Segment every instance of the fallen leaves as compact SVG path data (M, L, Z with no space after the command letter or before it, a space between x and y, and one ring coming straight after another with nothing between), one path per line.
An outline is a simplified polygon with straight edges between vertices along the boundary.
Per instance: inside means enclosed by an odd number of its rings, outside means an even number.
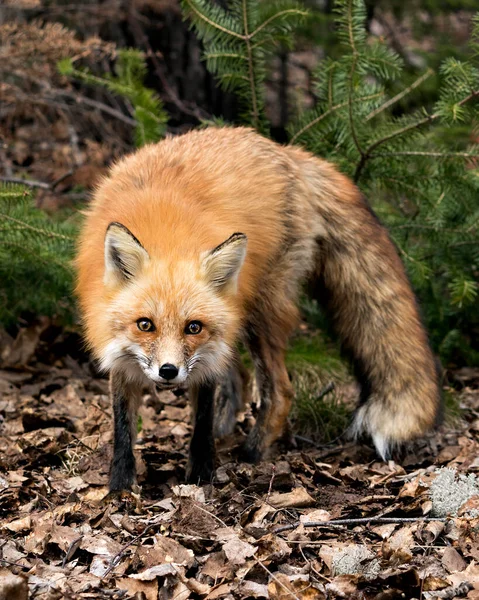
M14 340L7 341L16 366L0 370L0 413L2 433L0 440L0 593L10 600L24 600L26 584L32 598L44 600L98 598L142 600L186 599L326 599L391 600L395 598L479 598L479 506L475 478L465 475L465 469L478 472L476 433L479 397L462 429L437 436L433 445L424 444L400 462L380 463L369 448L351 444L324 450L312 448L277 455L277 459L250 466L232 459L234 439L219 446L219 466L214 484L201 487L183 484L190 432L188 399L168 393L145 395L136 454L141 495L105 500L111 451L111 409L105 381L94 376L87 365L76 362L72 357L56 358L50 366L38 362L27 347L22 355L30 360L27 371L12 352ZM455 506L456 516L446 515L438 521L422 519L435 513L435 501ZM24 343L41 345L41 336L30 332ZM392 523L374 521L379 517L394 519ZM453 468L444 475L440 467Z

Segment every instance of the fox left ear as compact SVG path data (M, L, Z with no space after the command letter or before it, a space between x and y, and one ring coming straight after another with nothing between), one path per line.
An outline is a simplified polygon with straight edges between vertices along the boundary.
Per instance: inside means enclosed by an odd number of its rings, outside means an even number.
M238 276L246 255L247 241L247 236L242 233L234 233L224 242L212 250L204 254L202 262L202 266L207 278L212 285L217 288L222 288L229 284L236 285Z
M140 271L149 260L149 256L147 252L136 237L124 226L116 222L112 222L108 227L105 239L105 271L104 280L105 284L116 284L133 279Z

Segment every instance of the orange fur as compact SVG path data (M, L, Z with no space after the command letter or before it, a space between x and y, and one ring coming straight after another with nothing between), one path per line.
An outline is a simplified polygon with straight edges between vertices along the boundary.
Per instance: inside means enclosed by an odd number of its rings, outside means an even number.
M150 356L157 353L159 365L165 356L193 355L205 344L217 349L215 378L226 372L236 342L243 336L255 360L258 389L265 407L249 443L251 454L257 456L283 433L293 392L283 363L288 337L298 321L297 303L301 282L311 280L314 296L327 305L343 344L355 360L359 376L366 381L364 401L356 420L356 429L372 434L379 452L386 456L388 447L420 435L434 424L439 404L434 362L404 269L387 234L366 205L353 183L329 164L298 148L282 147L244 128L210 129L192 132L144 148L118 162L96 190L81 234L77 259L78 277L77 288L89 346L107 368L111 345L120 336ZM104 239L111 222L121 223L137 238L151 259L138 276L126 285L104 285ZM236 286L215 291L202 274L202 257L238 231L248 237L247 253ZM194 319L205 323L202 333L195 337L183 334L186 321ZM158 327L153 333L139 332L135 321L141 317L149 317Z

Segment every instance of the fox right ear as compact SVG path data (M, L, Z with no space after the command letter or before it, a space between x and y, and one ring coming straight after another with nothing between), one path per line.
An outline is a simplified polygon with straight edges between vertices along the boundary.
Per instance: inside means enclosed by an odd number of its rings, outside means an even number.
M233 233L228 239L212 250L203 254L202 265L203 269L208 281L217 289L221 289L228 285L235 286L246 255L247 241L247 236L242 233Z
M104 280L105 284L116 284L133 279L140 271L149 260L149 256L147 252L136 237L124 226L116 222L109 224L106 235L104 249L105 255L105 271Z

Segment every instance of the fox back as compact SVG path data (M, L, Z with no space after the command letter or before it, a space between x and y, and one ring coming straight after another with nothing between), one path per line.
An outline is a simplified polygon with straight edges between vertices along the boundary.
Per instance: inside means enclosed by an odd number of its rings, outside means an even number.
M165 140L143 148L117 163L96 190L81 233L77 259L78 277L77 286L88 345L104 370L121 373L125 381L152 382L164 387L197 386L216 383L230 370L237 341L243 338L253 357L261 401L260 418L248 441L250 458L256 458L283 433L293 391L283 362L288 338L298 321L298 300L302 282L308 282L312 294L326 309L346 351L351 358L363 390L352 430L371 434L380 455L386 456L391 448L424 433L434 425L440 408L438 384L434 361L409 282L391 240L353 183L329 164L298 148L280 146L245 128L212 128Z

